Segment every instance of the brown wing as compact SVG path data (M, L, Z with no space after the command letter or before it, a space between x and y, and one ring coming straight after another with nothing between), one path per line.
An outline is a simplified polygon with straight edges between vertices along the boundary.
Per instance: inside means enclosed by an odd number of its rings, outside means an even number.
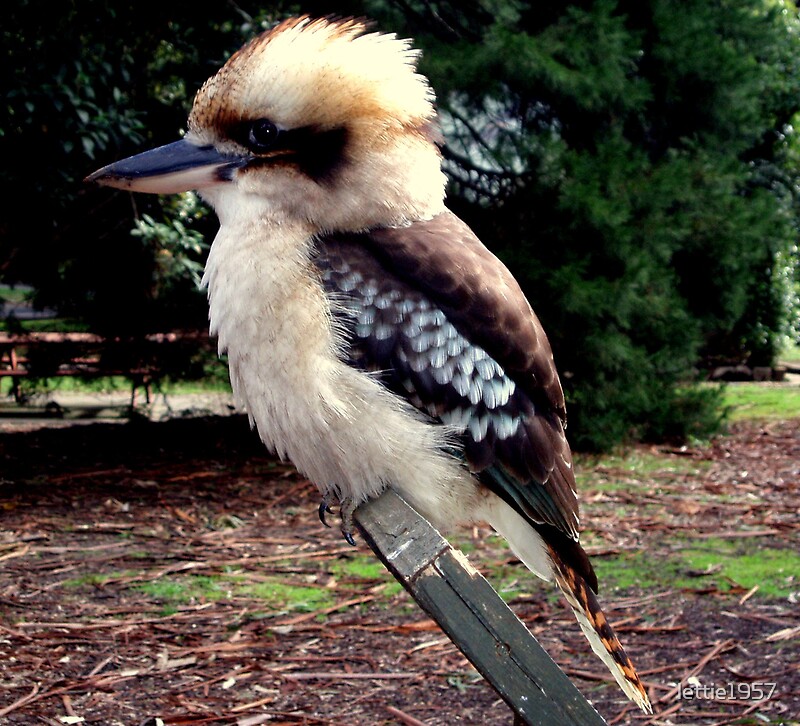
M331 298L339 301L338 324L349 332L351 363L381 373L384 384L433 417L462 431L462 448L458 453L489 487L532 522L552 528L552 537L577 540L578 510L570 452L563 430L563 396L545 334L512 276L458 219L448 214L434 220L398 229L384 229L356 235L333 235L319 241L316 262Z
M565 423L566 417L564 397L547 337L538 319L515 279L501 261L486 248L467 225L452 213L446 212L428 221L417 222L408 227L376 229L365 236L365 241L387 268L408 284L421 291L448 316L449 320L500 363L536 401L543 400Z

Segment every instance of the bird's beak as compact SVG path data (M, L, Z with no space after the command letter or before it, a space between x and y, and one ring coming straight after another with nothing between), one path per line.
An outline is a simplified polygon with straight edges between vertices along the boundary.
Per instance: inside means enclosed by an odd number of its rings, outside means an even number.
M161 194L172 194L205 187L230 180L232 171L245 165L250 157L222 154L212 146L199 146L183 138L182 140L147 151L106 166L86 177L85 181L132 191Z

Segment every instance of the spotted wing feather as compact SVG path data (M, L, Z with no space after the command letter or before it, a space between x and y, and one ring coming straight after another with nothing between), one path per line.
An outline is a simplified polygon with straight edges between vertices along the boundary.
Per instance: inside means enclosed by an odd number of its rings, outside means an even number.
M383 382L422 411L461 432L461 454L483 482L531 521L548 525L572 539L577 538L577 504L570 459L560 416L541 394L538 406L529 392L481 345L474 342L464 323L457 327L451 318L427 293L400 279L387 260L377 257L363 235L328 237L320 242L315 260L328 293L337 303L338 321L348 335L348 354L353 364L381 374ZM593 574L587 560L583 568L593 582Z

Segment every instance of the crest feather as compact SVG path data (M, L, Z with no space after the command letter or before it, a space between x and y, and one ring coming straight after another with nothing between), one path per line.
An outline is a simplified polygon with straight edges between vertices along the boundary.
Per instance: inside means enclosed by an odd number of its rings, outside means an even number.
M354 18L312 18L306 15L286 20L255 38L234 54L217 74L207 81L197 95L189 122L190 129L195 132L247 118L268 118L284 128L310 126L325 130L363 119L388 125L420 126L434 117L433 94L426 79L415 71L419 54L408 41L393 34L371 31L369 22Z

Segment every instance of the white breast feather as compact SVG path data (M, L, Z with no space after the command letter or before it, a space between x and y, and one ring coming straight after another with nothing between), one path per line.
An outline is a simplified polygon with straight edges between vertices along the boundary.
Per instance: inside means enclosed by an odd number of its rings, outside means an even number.
M331 320L330 303L309 262L311 243L308 229L275 224L238 199L232 206L217 198L214 202L223 224L211 248L204 278L209 297L211 332L219 336L220 353L227 350L233 393L268 447L289 460L325 493L332 492L361 503L390 485L436 525L445 529L465 519L465 512L474 512L478 506L477 484L458 461L442 452L448 430L425 421L410 405L384 388L375 378L344 363L338 355L342 342Z

